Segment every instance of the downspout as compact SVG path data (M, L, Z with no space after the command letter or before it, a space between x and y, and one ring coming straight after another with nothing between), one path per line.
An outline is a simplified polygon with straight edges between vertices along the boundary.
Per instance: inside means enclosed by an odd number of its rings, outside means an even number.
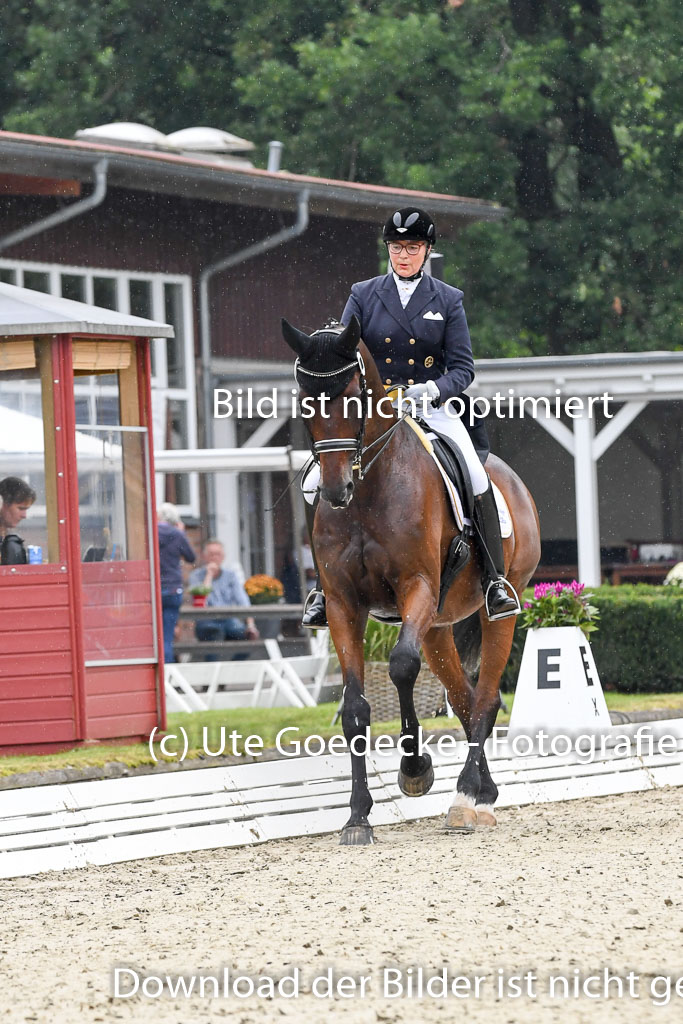
M212 447L213 438L210 426L212 415L211 386L212 382L210 369L211 349L209 294L209 281L214 275L262 254L271 249L292 240L305 232L309 221L309 189L304 189L298 195L298 212L295 224L261 240L208 266L201 272L199 280L200 332L204 408L204 443L206 448Z
M211 340L209 297L209 282L214 275L262 254L273 248L293 240L304 233L309 224L309 189L303 189L298 195L298 209L296 223L206 267L200 274L199 284L200 341L201 351L204 429L204 447L209 448L213 447L212 407ZM207 494L207 500L211 509L208 520L213 520L213 497Z
M50 215L20 229L0 239L0 251L19 243L31 237L44 231L60 225L73 218L80 215L101 204L107 194L107 175L108 159L103 159L94 164L94 188L92 193L84 199L75 202Z

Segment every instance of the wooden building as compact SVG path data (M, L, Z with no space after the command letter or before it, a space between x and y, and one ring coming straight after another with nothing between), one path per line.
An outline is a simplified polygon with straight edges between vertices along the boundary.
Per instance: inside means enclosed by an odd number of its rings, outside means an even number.
M156 450L272 443L303 443L288 427L251 420L213 421L208 411L213 387L291 387L291 361L280 335L280 317L314 330L330 315L340 315L351 283L379 272L378 227L392 209L411 204L426 206L436 217L441 236L451 237L473 220L502 218L503 208L480 200L324 179L253 167L240 155L183 149L184 143L145 128L130 138L116 126L108 126L73 141L0 132L0 280L168 323L176 329L174 339L159 338L152 342L152 387ZM247 571L276 571L293 538L285 501L274 517L263 511L284 479L270 474L222 478L215 488L192 472L172 474L158 480L160 493L201 525L203 534L218 534L227 546L229 560L241 562ZM82 398L93 406L94 395Z
M173 330L166 325L0 283L0 477L19 476L29 480L37 496L19 530L32 555L29 564L0 564L0 753L42 751L94 740L142 738L165 724L160 601L156 560L156 529L151 441L150 336L170 337Z

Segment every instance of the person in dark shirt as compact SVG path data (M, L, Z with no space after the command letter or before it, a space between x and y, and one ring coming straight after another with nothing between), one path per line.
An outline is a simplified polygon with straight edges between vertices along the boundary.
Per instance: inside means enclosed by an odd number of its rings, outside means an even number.
M160 566L164 647L164 662L168 664L174 662L173 640L183 596L183 582L180 562L181 558L192 565L196 560L196 556L183 531L184 525L174 505L170 503L163 503L157 512Z
M20 522L26 518L29 509L36 499L36 492L21 478L9 476L0 481L0 564L27 564L28 558L23 540L15 531Z

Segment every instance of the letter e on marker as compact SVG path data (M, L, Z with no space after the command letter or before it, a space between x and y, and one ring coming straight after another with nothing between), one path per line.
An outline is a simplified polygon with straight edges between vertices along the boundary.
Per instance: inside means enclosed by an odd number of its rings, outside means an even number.
M551 679L550 675L559 673L559 664L555 663L555 659L559 659L562 650L558 649L538 649L538 669L537 678L538 680L537 689L560 689L560 678Z

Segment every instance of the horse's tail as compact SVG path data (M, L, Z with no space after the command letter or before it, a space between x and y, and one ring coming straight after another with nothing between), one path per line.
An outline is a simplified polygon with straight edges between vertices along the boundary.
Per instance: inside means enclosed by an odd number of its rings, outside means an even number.
M463 667L468 676L472 677L478 670L481 657L482 635L480 613L477 611L465 619L453 624L453 633L456 646Z

